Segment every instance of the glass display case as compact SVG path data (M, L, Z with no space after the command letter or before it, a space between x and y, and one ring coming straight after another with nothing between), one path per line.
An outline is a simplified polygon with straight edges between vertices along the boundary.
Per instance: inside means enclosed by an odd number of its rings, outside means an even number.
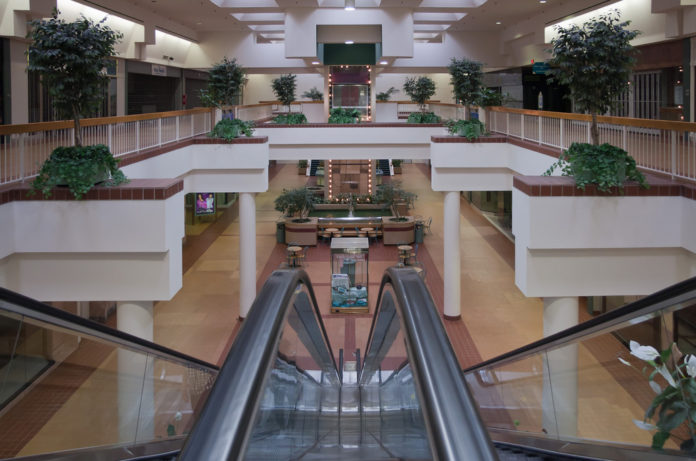
M368 238L333 238L331 242L331 312L357 312L364 313L368 312L368 261L369 245Z

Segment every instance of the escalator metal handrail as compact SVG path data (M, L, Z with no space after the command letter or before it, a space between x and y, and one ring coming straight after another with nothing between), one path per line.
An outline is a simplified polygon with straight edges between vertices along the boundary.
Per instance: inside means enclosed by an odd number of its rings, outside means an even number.
M205 361L141 338L115 329L51 306L4 288L0 287L0 312L5 311L72 331L78 334L92 337L143 353L148 353L177 363L192 364L207 370L217 372L219 367Z
M330 357L333 364L334 378L338 382L338 372L309 278L305 270L275 270L265 282L251 308L220 371L199 418L185 443L179 460L217 460L241 458L244 454L265 389L265 383L273 366L283 328L297 287L302 284L306 286Z
M519 348L490 359L463 370L465 375L494 365L498 366L507 363L517 361L525 357L533 355L574 342L579 338L594 334L620 324L645 316L654 315L660 311L671 307L683 302L696 298L696 276L666 288L644 298L598 316L587 321L531 343Z
M461 373L459 364L433 300L424 282L412 268L388 268L382 279L376 310L369 338L364 369L376 368L378 364L369 364L368 359L378 354L371 354L371 346L381 344L382 338L375 338L375 328L382 304L385 286L391 286L397 300L396 307L400 319L407 351L421 405L434 459L439 460L459 460L463 459L492 460L498 459L480 415L476 404Z

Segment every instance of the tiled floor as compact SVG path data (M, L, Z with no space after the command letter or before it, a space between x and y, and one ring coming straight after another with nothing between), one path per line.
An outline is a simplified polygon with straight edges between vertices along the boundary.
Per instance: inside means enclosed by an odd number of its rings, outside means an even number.
M539 298L526 298L514 285L514 245L462 200L460 226L462 320L443 322L463 368L542 338L542 304ZM239 279L239 262L238 255L239 227L235 209L230 209L216 222L195 236L190 236L184 248L184 286L172 300L155 304L154 339L158 343L212 363L222 364L241 325L238 319ZM419 194L413 214L433 218L431 232L419 248L418 259L425 265L427 283L438 308L442 313L444 251L442 237L443 195L430 189L429 170L424 164L404 166L400 179L406 188ZM306 269L312 280L334 354L342 347L348 355L358 347L364 353L372 314L332 314L329 310L329 250L327 244L321 244L307 252ZM264 281L285 259L285 246L276 244L275 223L279 216L272 202L282 189L305 185L307 177L298 175L294 164L271 167L269 191L256 195L257 290ZM586 396L601 402L614 391L624 399L617 408L604 405L605 410L594 414L594 405L591 412L579 411L580 433L601 438L604 429L616 424L615 418L641 418L641 405L621 389L621 377L596 364L608 363L615 358L600 358L601 347L581 348L580 359L593 372L580 377L580 381L601 380L605 394ZM0 446L12 447L13 455L19 447L26 446L19 454L35 453L60 440L62 447L81 444L89 426L63 420L84 408L86 403L68 395L58 403L62 408L43 419L27 421L27 425L36 427L23 429L11 440L0 440ZM374 310L381 275L385 268L397 262L397 248L378 243L370 247L370 313ZM630 432L620 440L648 442L650 434ZM28 444L26 434L37 434ZM109 360L102 359L107 367Z

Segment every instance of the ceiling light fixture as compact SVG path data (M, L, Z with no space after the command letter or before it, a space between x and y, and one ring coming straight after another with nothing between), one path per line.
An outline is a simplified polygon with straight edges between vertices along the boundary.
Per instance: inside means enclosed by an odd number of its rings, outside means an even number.
M547 3L547 0L539 0L539 3L543 4Z
M496 21L496 25L500 25L503 23L500 21Z
M380 61L380 64L382 65L386 65L389 63L386 61Z
M355 43L354 42L353 40L347 40L346 39L345 44L349 44L348 45Z
M312 61L312 65L316 65L320 64L319 61Z
M345 4L344 9L347 11L354 11L355 9L355 0L345 0Z

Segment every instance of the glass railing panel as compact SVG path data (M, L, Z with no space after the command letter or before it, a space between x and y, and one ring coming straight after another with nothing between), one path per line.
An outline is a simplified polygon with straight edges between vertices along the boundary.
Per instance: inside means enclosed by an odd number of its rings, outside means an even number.
M391 456L395 457L428 459L432 456L425 425L408 357L404 335L396 307L397 300L390 286L386 286L382 292L381 303L374 323L372 337L366 357L361 378L362 387L363 421L366 435L373 437Z
M696 407L696 368L686 367L685 359L696 352L687 337L692 331L680 324L681 320L696 315L696 304L691 300L580 336L574 340L530 353L517 359L513 358L467 373L466 379L481 409L481 414L488 428L525 432L532 435L560 440L645 447L658 446L668 450L690 451L693 445ZM646 412L654 405L657 410L646 418ZM664 434L655 436L660 432L656 426L664 429ZM669 404L661 407L661 400Z
M51 363L36 380L28 383L25 389L14 397L0 417L0 444L3 457L39 454L90 447L129 444L139 441L162 440L181 436L176 428L185 429L195 417L196 407L192 404L201 400L215 378L216 370L189 364L131 348L67 328L0 310L0 325L21 325L13 341L3 346L12 351L7 366L27 369L28 361L44 360ZM175 412L171 415L172 397L182 416L180 422ZM174 421L175 431L168 429L169 421ZM10 333L2 336L9 341ZM3 390L8 381L2 383ZM197 379L186 378L191 375Z
M301 284L295 290L278 345L276 357L267 379L263 396L246 453L246 459L296 459L305 452L327 438L330 433L336 433L338 428L339 384L334 363L316 311L306 287Z

